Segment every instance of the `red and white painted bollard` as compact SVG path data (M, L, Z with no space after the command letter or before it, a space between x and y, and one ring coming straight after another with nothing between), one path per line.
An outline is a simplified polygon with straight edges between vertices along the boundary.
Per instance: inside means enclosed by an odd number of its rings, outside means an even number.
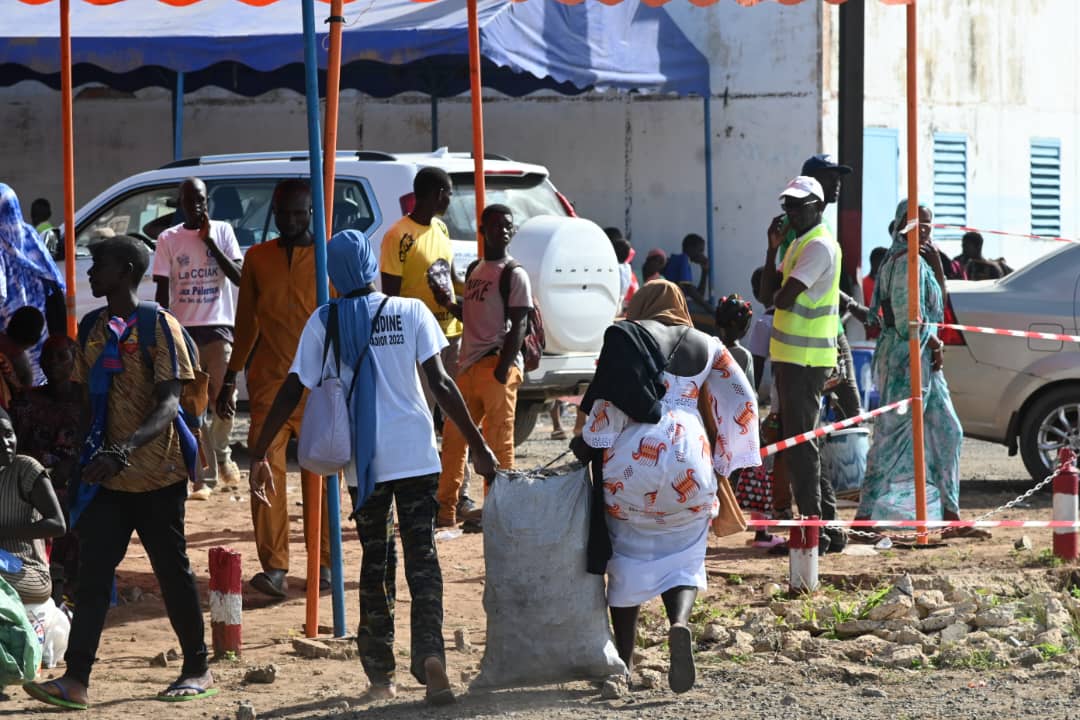
M1053 479L1053 506L1052 519L1056 521L1076 522L1080 516L1080 507L1078 507L1078 495L1080 495L1080 479L1076 464L1077 457L1074 451L1067 447L1059 451L1059 464ZM1075 526L1071 528L1054 528L1053 549L1054 556L1063 560L1075 561L1080 555L1080 547L1078 530Z
M818 587L818 552L820 528L816 526L809 527L791 527L788 543L789 553L789 588L792 593L807 592L815 592ZM817 520L818 516L810 516L810 520Z
M214 658L220 658L230 652L237 655L241 654L242 583L241 556L239 552L223 547L214 547L209 550L209 598Z

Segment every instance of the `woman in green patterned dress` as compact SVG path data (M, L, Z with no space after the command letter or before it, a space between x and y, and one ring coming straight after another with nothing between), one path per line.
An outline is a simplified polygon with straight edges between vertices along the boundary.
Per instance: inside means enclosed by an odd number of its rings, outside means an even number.
M920 248L918 264L920 315L924 324L918 328L922 357L923 412L925 435L926 488L928 519L959 519L959 465L963 430L952 403L943 371L943 345L932 324L944 321L945 275L940 256L931 241L932 211L921 204L918 211ZM880 268L868 317L868 324L882 327L874 357L874 373L883 406L911 397L908 310L907 234L902 232L907 223L908 202L902 200L896 209L892 247ZM913 519L916 513L911 411L887 413L877 418L857 515L858 519ZM988 536L986 532L955 528L949 535Z

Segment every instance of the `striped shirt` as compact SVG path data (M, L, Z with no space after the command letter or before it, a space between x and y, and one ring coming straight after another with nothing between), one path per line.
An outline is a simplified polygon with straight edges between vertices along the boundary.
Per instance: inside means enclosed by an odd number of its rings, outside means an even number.
M18 573L0 572L0 576L13 587L25 604L43 602L51 596L52 586L44 539L14 539L5 537L4 529L29 525L40 520L41 516L30 502L35 483L47 472L37 461L28 456L17 456L11 465L0 469L0 548L22 560L23 566Z

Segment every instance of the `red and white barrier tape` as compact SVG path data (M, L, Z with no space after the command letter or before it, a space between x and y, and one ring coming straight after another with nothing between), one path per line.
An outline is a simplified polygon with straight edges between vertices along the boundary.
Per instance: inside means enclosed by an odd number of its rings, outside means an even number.
M965 232L976 232L981 234L990 235L1016 237L1035 240L1061 242L1074 243L1080 243L1080 240L1069 238L1050 236L995 230L985 230L961 225L941 224L933 224L932 227L936 229L948 229L957 230Z
M1006 336L1024 338L1029 338L1067 342L1080 342L1080 335L1074 335L1005 329L955 324L934 324L937 328ZM931 323L920 323L925 326Z
M1038 235L1033 234L996 230L988 230L959 225L934 223L930 226L935 229L946 229L967 232L974 232L986 235L1013 237L1043 241L1064 242L1078 244L1080 240L1062 237ZM917 221L911 220L901 229L900 234L906 234L918 225Z
M761 449L761 457L764 458L812 439L819 438L839 430L851 427L872 418L894 410L904 411L912 400L908 398L825 426L820 427L812 431L800 434L794 436L769 445Z
M749 522L754 526L795 527L827 527L882 528L905 527L947 528L955 527L980 528L1080 528L1080 521L1028 520L930 520L923 521L913 520L813 520L809 519L789 520L769 520L756 518Z

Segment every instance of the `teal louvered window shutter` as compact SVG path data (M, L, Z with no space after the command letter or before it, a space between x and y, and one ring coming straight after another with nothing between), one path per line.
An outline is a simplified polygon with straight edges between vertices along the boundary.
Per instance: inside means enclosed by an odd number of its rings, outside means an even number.
M1061 232L1061 150L1060 141L1055 139L1032 139L1030 147L1030 184L1031 230L1032 234L1058 237Z
M939 224L967 226L968 139L966 135L951 133L935 133L933 137L933 199L934 222ZM959 239L964 231L953 228L948 228L935 231L935 237L942 240Z

